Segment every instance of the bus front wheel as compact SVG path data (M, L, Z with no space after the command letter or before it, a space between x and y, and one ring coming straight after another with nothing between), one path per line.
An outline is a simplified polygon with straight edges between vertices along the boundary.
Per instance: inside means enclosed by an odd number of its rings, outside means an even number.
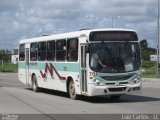
M32 80L32 87L34 92L38 92L39 90L37 80L36 75L33 75Z
M69 91L68 89L69 95L69 97L72 99L76 99L74 100L78 99L78 95L76 93L75 89L75 85L72 79L69 83L69 88L68 86Z

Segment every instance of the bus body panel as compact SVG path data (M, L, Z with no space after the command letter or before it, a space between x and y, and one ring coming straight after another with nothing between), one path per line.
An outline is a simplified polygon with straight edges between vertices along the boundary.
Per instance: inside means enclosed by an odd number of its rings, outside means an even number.
M116 29L99 29L97 30L87 30L69 33L55 35L24 40L20 41L20 45L25 44L25 50L28 49L30 55L30 44L34 42L50 41L53 40L58 41L62 39L78 38L78 59L76 62L60 61L37 61L39 60L34 61L30 61L30 58L29 61L28 70L26 73L26 61L19 61L19 74L18 72L19 80L24 84L32 86L32 79L33 75L35 75L37 79L38 87L56 90L67 92L67 82L70 78L74 81L76 94L90 96L106 95L123 94L129 94L135 91L140 91L142 86L142 84L141 79L139 83L135 84L130 83L136 79L136 77L132 79L132 77L125 80L117 81L119 80L110 81L103 78L104 77L109 76L116 77L119 75L126 75L133 74L138 77L141 77L141 73L140 70L126 73L99 73L92 70L91 71L90 64L90 56L88 50L87 52L89 41L89 36L91 32L96 31L132 31L134 30ZM101 85L96 85L96 81L100 81L100 84ZM127 82L127 84L120 84L120 82ZM83 64L84 60L86 62ZM101 84L102 82L103 84L102 86ZM26 77L29 76L29 78ZM125 90L122 89L124 88Z
M30 70L29 74L30 76L29 85L32 85L31 79L33 74L35 74L37 78L38 86L42 88L46 88L51 89L58 90L66 92L66 82L68 77L71 77L74 81L75 79L76 86L80 86L79 73L79 64L77 63L63 63L45 62L39 62L41 63L34 62L30 62ZM18 79L25 84L26 84L25 75L25 63L19 63L19 64L19 76L22 76ZM80 95L80 90L77 89L77 91ZM22 74L24 75L20 75L20 74L24 73ZM60 78L61 77L63 78Z

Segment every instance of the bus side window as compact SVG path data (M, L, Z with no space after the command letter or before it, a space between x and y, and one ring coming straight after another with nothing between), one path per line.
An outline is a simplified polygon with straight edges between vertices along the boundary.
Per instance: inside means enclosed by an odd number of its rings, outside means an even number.
M46 42L39 42L38 45L38 60L40 61L44 61L46 58Z
M47 43L47 60L53 60L51 61L55 60L55 41L50 41L48 42Z
M67 42L67 60L70 61L77 61L78 59L78 39L76 38L72 38L74 39L68 39Z
M65 61L66 57L66 40L64 39L62 40L57 40L56 43L56 60L59 61Z
M30 60L32 61L36 61L37 59L37 43L31 43L30 54Z
M21 44L19 48L19 61L24 61L25 59L25 44Z

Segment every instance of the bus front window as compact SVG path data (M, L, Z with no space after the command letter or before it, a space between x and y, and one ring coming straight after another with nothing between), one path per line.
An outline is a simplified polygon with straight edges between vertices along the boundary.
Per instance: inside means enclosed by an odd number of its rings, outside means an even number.
M140 67L140 52L138 43L134 42L129 43L127 42L114 42L110 43L91 43L90 46L90 67L93 71L98 72L115 73L122 73L134 71L138 70Z

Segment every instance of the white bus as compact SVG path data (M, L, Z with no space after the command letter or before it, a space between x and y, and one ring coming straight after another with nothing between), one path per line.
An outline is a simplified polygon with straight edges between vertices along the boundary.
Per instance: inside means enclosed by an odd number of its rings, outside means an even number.
M69 97L73 99L77 99L79 95L91 96L108 95L112 98L117 99L123 94L127 94L131 93L135 91L140 91L142 85L141 74L141 70L140 49L137 35L135 31L126 29L95 29L91 30L83 30L75 32L66 33L54 35L38 37L36 38L21 40L19 47L19 71L18 75L20 81L27 85L33 86L33 91L37 92L40 88L44 88L56 90L61 91L68 93Z

